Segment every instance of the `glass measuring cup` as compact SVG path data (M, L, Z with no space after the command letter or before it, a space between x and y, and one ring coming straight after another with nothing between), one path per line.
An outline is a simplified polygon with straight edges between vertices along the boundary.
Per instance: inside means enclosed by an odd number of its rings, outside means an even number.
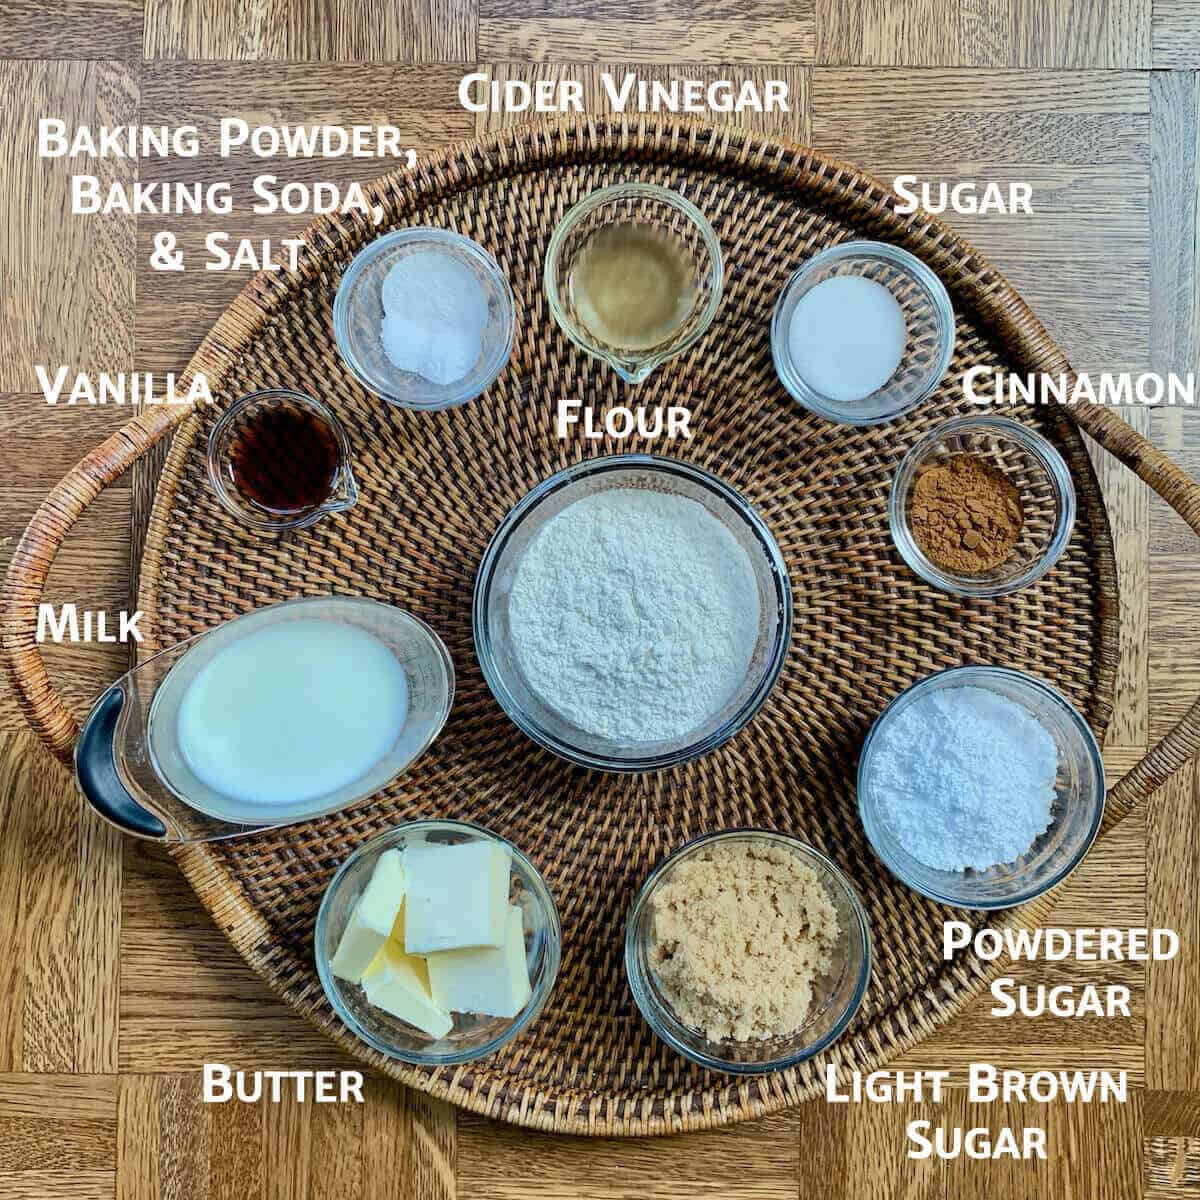
M350 448L344 429L332 412L318 400L292 389L268 389L243 396L234 402L211 430L207 445L207 465L210 482L220 503L249 528L268 534L309 527L327 514L348 510L359 498L350 465Z
M315 818L344 808L375 793L412 764L434 741L449 714L454 692L454 669L446 647L431 627L400 608L361 597L327 596L292 600L255 610L158 653L121 677L100 696L84 724L75 751L76 776L84 796L100 816L128 834L165 842L207 841ZM365 632L389 650L404 671L408 710L391 746L358 777L298 802L265 803L223 793L195 773L181 745L180 712L191 683L213 659L240 639L289 621L330 621Z
M719 241L709 222L695 205L675 192L653 184L624 183L597 190L569 210L552 235L545 264L544 284L552 314L567 336L584 351L608 363L629 385L642 383L659 365L694 344L707 331L719 306L723 283L723 267ZM583 256L599 233L627 224L656 233L681 253L691 284L690 306L664 340L652 345L629 348L609 342L588 325L581 312L572 282Z

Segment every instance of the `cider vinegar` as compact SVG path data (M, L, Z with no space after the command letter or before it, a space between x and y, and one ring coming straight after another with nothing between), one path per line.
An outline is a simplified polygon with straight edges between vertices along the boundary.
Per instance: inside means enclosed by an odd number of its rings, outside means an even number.
M570 296L579 321L597 341L619 350L633 351L650 349L674 338L692 310L696 294L695 274L687 248L666 230L628 222L609 225L598 230L581 250L569 278Z

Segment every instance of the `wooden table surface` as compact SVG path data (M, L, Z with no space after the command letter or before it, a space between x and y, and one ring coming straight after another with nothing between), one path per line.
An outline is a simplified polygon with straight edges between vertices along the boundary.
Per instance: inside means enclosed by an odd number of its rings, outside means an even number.
M297 234L302 218L85 218L69 216L66 166L35 156L34 119L51 113L84 124L214 122L225 114L276 122L394 121L418 154L490 126L458 106L457 80L475 62L501 77L595 76L602 67L634 63L644 73L787 79L794 112L756 121L890 178L894 175L1031 181L1036 215L952 219L1005 271L1084 370L1196 369L1199 3L1191 0L945 0L632 0L610 7L593 0L239 0L4 0L0 5L0 306L0 567L36 504L77 459L128 416L121 408L49 408L38 393L34 362L94 371L179 370L247 275L149 270L152 231L172 226L193 246L214 226L256 236ZM1172 925L1184 938L1179 959L1150 967L1025 965L1014 972L1026 982L1127 982L1135 999L1131 1019L995 1021L981 999L902 1065L1125 1068L1135 1088L1127 1105L1014 1105L968 1112L959 1093L933 1119L1046 1125L1052 1157L1045 1165L906 1161L903 1129L914 1107L809 1105L752 1125L668 1140L602 1141L538 1136L465 1115L374 1077L364 1105L203 1105L198 1087L201 1063L296 1069L351 1064L273 997L235 955L162 852L118 837L86 812L67 774L39 749L0 683L0 1197L552 1197L1046 1198L1200 1197L1200 781L1190 766L1095 851L1059 896L1056 924ZM1104 753L1114 778L1173 723L1200 689L1200 630L1194 618L1200 545L1123 467L1099 462L1120 564L1124 635L1116 714ZM126 606L154 476L150 466L106 492L73 534L53 571L50 599L116 610ZM62 647L49 654L54 674L79 709L124 667L122 648ZM1200 415L1169 409L1129 417L1191 472L1200 473ZM247 178L271 164L207 159L141 162L141 178ZM373 163L276 163L288 178L369 178ZM137 178L139 163L102 164L109 177Z

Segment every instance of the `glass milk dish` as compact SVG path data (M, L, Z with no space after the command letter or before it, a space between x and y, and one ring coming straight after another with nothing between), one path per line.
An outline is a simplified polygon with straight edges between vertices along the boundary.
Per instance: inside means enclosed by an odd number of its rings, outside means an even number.
M661 364L690 347L706 332L719 306L724 281L720 244L709 222L695 205L680 195L657 185L630 183L599 189L571 208L552 234L546 258L544 284L552 314L569 338L585 352L608 363L628 384L640 384ZM581 273L603 239L624 230L644 239L651 249L653 239L680 269L679 309L662 327L660 334L625 339L599 331L580 292Z
M84 725L75 752L76 773L83 794L99 815L125 832L164 842L206 841L315 818L352 805L383 788L428 749L447 719L454 692L453 666L443 643L427 625L401 609L365 598L334 596L293 600L256 610L158 653L123 676L99 697ZM347 669L357 681L331 688L332 696L286 693L299 716L291 722L283 701L277 700L268 714L250 707L254 697L269 694L267 640L311 639L314 633L338 639L323 648L313 641L313 656L350 647ZM259 726L273 714L264 728L296 750L275 755L279 776L254 779L246 763L239 781L236 725ZM314 738L303 733L305 710L321 713L329 743L360 750L339 762L335 751L323 756ZM237 672L238 648L251 647L257 670ZM397 684L393 696L370 692L369 684L385 677ZM305 776L305 790L292 790L297 772ZM390 727L380 709L389 705L396 722ZM222 717L205 730L204 712ZM316 754L319 759L310 773L302 765ZM357 690L352 703L344 704L345 694ZM326 713L331 703L345 706Z

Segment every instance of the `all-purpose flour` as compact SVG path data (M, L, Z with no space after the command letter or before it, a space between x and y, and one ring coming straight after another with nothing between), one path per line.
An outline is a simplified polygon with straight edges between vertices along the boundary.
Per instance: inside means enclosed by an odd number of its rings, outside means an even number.
M509 600L509 622L516 661L532 691L568 721L585 731L619 742L651 742L683 735L723 708L744 681L757 639L760 608L756 578L749 557L732 533L695 500L637 489L621 488L600 492L568 505L531 540L518 564Z

